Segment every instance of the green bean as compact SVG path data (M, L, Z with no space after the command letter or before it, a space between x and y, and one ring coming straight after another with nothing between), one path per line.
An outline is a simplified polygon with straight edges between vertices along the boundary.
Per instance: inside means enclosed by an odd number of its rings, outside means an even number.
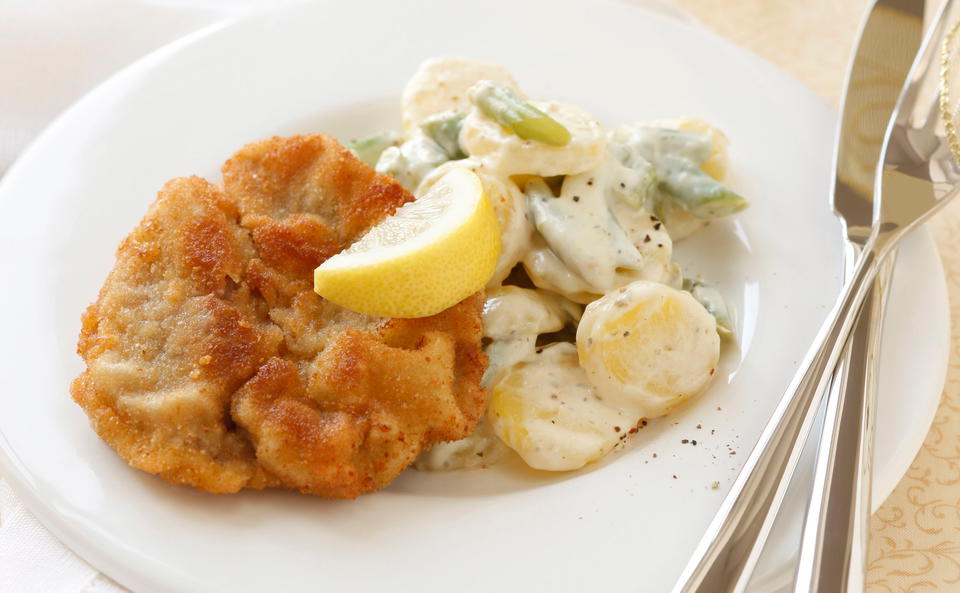
M518 362L518 358L517 353L526 353L523 342L511 340L494 340L485 347L484 352L488 358L488 366L481 379L481 386L488 388L492 388L499 379L503 377L503 372Z
M391 146L384 150L374 168L379 172L394 176L408 191L415 192L422 179L434 169L449 160L446 151L431 139L420 134L398 146Z
M601 193L594 192L576 196L576 200L565 190L559 198L555 197L542 179L536 178L526 183L524 190L535 227L555 255L573 272L593 287L595 292L601 293L607 290L618 268L642 269L642 257L610 212Z
M698 166L707 161L711 156L713 145L712 140L709 135L703 133L641 125L627 125L617 128L612 135L612 140L628 147L637 154L652 163L657 163L664 155L671 155L685 158Z
M647 127L643 129L640 153L650 160L667 155L682 157L699 166L708 160L712 151L712 140L707 134L673 129Z
M653 164L629 146L612 141L607 145L613 156L622 166L615 177L610 181L609 186L613 193L620 196L631 206L635 208L643 207L652 196L657 184L657 176Z
M714 286L699 280L685 278L683 282L683 289L687 291L716 319L718 333L722 339L730 339L733 335L732 322L725 302L722 296Z
M672 241L677 242L695 233L706 226L710 222L706 219L698 218L688 213L663 192L658 192L653 203L652 213L664 224Z
M347 146L355 155L370 166L375 166L384 150L391 146L399 145L400 137L396 132L390 131L381 132L359 139L350 141Z
M699 218L711 219L726 216L743 210L749 205L744 198L723 185L705 173L689 160L671 155L661 157L658 169L659 185L660 190L671 198L688 213Z
M515 94L510 88L490 81L481 81L470 90L470 99L483 113L517 134L521 139L538 141L553 146L565 146L570 142L571 134L564 126Z
M700 166L712 157L713 141L710 135L698 132L642 125L620 126L611 133L608 145L614 157L629 169L640 171L654 179L658 192L649 194L652 204L646 204L638 199L625 196L628 204L636 206L649 205L656 211L671 211L676 213L678 218L690 218L694 225L687 225L687 234L696 227L696 219L704 220L726 216L744 210L748 205L745 199L720 183L701 170ZM670 229L671 222L658 213Z
M463 159L467 156L459 143L459 137L465 115L455 111L447 111L430 116L420 125L424 133L444 149L451 160Z
M580 266L580 250L573 246L572 241L564 240L565 230L570 224L576 224L571 216L560 209L560 200L554 196L547 184L540 177L533 180L528 181L523 189L527 199L528 208L532 216L535 228L543 237L549 247L563 263L582 278L587 279L589 273Z
M524 183L523 190L527 199L527 203L534 220L535 226L539 232L543 227L552 226L558 224L558 220L566 217L559 213L555 213L549 204L555 199L552 191L542 178L534 177Z

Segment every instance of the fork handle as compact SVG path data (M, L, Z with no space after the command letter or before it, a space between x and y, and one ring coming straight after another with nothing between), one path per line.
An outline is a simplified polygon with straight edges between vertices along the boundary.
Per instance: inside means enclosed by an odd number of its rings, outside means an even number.
M874 231L863 247L862 256L821 328L815 340L723 502L673 589L672 593L743 593L786 491L831 373L838 363L857 315L877 274L878 264L900 233Z
M817 455L813 491L805 522L794 593L860 592L864 590L864 572L869 518L871 510L871 483L873 431L881 321L884 315L893 261L885 260L880 266L879 276L865 302L851 337L848 341L844 359L838 368L828 397L826 415Z

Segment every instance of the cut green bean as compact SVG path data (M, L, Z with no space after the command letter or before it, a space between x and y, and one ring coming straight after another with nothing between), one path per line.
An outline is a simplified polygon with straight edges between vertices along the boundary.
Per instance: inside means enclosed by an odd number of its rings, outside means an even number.
M666 228L672 241L677 242L695 233L711 222L707 219L695 217L678 205L665 192L659 192L653 202L653 212Z
M465 115L455 111L447 111L430 116L422 122L421 128L425 134L444 149L451 160L463 159L467 156L459 143L459 137Z
M631 147L611 140L608 145L611 155L623 166L616 169L616 173L609 183L609 187L614 194L623 198L626 203L635 208L644 207L652 196L657 186L657 178L654 166Z
M415 192L422 179L434 169L449 160L446 151L429 137L418 135L397 146L387 147L382 153L375 166L376 171L393 176L409 191Z
M699 280L687 278L683 280L683 289L689 292L716 320L718 333L722 339L730 339L733 335L732 321L723 297L715 287Z
M659 185L660 190L691 215L701 218L710 219L726 216L744 210L748 205L746 200L705 173L689 160L669 155L661 157L658 169Z
M744 210L748 205L745 199L701 170L700 166L713 156L713 141L710 135L705 133L644 125L626 125L616 129L611 133L609 145L612 153L624 166L635 169L647 166L652 167L659 191L654 208L670 203L691 216L701 219L711 219L725 216Z
M483 350L488 358L488 366L481 379L481 385L486 388L491 388L503 376L503 372L519 361L527 352L524 342L517 340L494 340Z
M555 146L565 146L570 142L571 134L563 125L518 96L508 87L489 81L482 81L473 86L470 91L470 99L483 113L526 140L532 140Z
M384 131L359 139L350 141L347 146L355 155L370 166L375 166L384 150L391 146L397 146L400 142L400 136L396 132L390 131Z
M582 196L569 194L565 186L560 197L555 197L542 178L535 178L525 184L524 190L535 227L552 251L570 270L588 283L596 293L602 293L611 288L614 281L617 269L642 269L643 258L610 212L602 194L596 192L586 193Z
M666 128L643 127L641 136L642 140L639 149L641 154L649 160L659 158L668 155L685 158L698 166L709 160L712 150L712 140L707 134Z
M698 166L710 159L713 147L713 142L709 135L703 133L642 125L625 125L614 130L610 138L615 142L627 146L636 154L653 163L657 163L663 157L669 155L685 158Z

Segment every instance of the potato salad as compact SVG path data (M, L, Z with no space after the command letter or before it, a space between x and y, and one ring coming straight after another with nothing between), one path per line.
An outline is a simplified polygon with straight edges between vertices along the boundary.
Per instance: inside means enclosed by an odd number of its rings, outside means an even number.
M686 278L672 259L672 245L714 220L747 208L746 200L723 184L727 166L727 140L723 133L702 120L683 118L626 124L607 130L589 113L574 105L528 97L508 70L499 65L470 59L445 57L424 61L403 91L402 133L386 132L351 142L352 151L379 171L392 175L419 197L452 169L465 168L478 176L499 222L502 248L488 287L483 319L489 367L483 381L490 395L486 418L473 435L460 441L439 444L416 460L420 470L450 470L489 465L513 450L532 468L553 471L574 470L600 458L636 433L641 423L663 415L706 390L716 375L722 340L730 338L734 327L720 292L702 279Z

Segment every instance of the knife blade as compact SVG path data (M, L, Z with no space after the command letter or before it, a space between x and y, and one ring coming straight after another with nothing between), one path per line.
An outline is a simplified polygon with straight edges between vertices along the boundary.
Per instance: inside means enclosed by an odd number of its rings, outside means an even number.
M863 591L869 520L872 459L872 435L880 330L892 265L886 263L852 333L843 361L837 370L827 397L824 427L821 434L814 473L814 487L805 522L794 593ZM832 204L845 229L845 276L849 279L871 229L876 170L884 135L904 81L922 40L925 0L877 0L866 15L849 69L838 130Z
M672 589L672 593L740 593L744 592L796 468L803 442L807 438L830 379L826 371L835 368L844 353L845 343L829 344L831 334L848 336L854 320L848 315L852 301L851 282L845 282L844 298L830 314L830 323L822 328L815 346L811 348L781 399L755 445L748 455L741 470ZM875 4L885 8L879 14L900 14L916 3L909 0L878 0ZM868 223L864 225L850 224L851 234L867 235L872 226ZM872 220L870 204L856 201L852 205L865 212L864 220ZM856 307L860 306L869 286L865 284ZM845 176L844 181L857 181L857 176ZM862 273L872 267L857 264ZM873 267L872 278L878 269Z

